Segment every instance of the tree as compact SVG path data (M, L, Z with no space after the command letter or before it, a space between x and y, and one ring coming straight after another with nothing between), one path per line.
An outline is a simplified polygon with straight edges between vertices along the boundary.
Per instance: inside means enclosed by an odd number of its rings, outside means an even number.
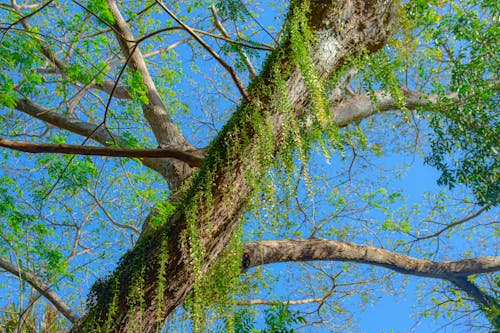
M264 312L269 331L288 330L288 325L329 325L324 306L348 318L336 299L354 293L369 299L368 292L357 287L394 278L384 270L356 271L359 262L400 273L443 281L435 286L433 314L447 314L454 321L462 310L467 325L478 325L486 331L498 329L500 318L497 289L500 259L496 254L497 224L492 213L498 202L498 3L488 2L311 1L276 4L275 21L283 25L275 30L263 27L270 17L257 18L258 4L239 1L169 3L154 1L133 3L100 0L57 2L52 0L42 3L2 3L0 101L3 119L0 145L4 147L0 208L2 213L0 266L17 299L2 294L10 309L3 322L20 328L42 312L31 311L40 298L51 304L46 317L57 311L68 320L72 332L160 332L168 317L174 331L174 315L188 319L194 331L216 329L244 332L253 329L249 305L268 304L276 306ZM384 173L373 165L392 150L407 156L424 153L426 162L440 171L439 184L449 188L430 195L420 206L404 207L405 196L384 185ZM310 287L325 293L308 299L247 300L261 284L271 283L253 267L282 262L313 262L306 268L315 278ZM94 282L85 304L71 285L89 280ZM311 319L288 308L303 303L317 309ZM339 171L317 172L315 166L326 161ZM461 247L437 257L439 245ZM120 257L112 271L106 268Z

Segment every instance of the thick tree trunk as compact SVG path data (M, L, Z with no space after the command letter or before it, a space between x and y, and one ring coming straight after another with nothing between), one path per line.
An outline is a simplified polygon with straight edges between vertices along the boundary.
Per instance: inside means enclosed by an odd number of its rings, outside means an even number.
M86 329L103 330L101 325L108 324L106 331L124 332L129 331L156 332L162 325L165 318L182 302L193 286L193 262L189 246L185 208L181 206L163 226L142 238L135 248L123 257L117 269L109 279L96 283L93 289L90 310L71 331L80 332ZM249 129L252 123L247 114L249 108L241 107L216 140L198 177L194 179L190 190L180 205L187 205L197 200L200 205L197 216L198 237L204 252L202 271L207 269L229 242L233 231L253 190L245 178L246 164L255 157L255 132ZM362 51L375 51L383 46L394 22L395 8L392 0L365 1L355 0L311 1L310 26L315 32L316 41L313 52L313 60L319 76L323 78L330 76L343 62L345 58ZM276 148L280 143L282 128L280 110L270 109L271 103L259 89L259 85L251 85L248 91L252 103L259 106L262 117L272 121ZM289 98L298 115L309 102L309 92L297 67L291 65L292 70L287 80ZM141 305L132 304L130 288L139 279L143 288ZM274 90L270 66L266 66L258 79L269 89ZM245 144L236 151L231 147L235 136L245 131ZM199 184L196 179L202 179L205 174L211 174L210 194L203 193L208 188L203 184ZM162 297L158 297L158 277L162 273L166 279ZM286 42L280 51L284 55L279 61L290 58L291 51ZM160 265L157 259L163 254L168 254L168 260ZM119 293L114 293L112 289L119 289Z

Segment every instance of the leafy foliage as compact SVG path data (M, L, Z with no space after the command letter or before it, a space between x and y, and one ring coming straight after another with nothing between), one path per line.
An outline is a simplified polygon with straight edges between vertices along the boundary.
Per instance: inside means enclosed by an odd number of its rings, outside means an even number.
M448 103L444 100L446 110L430 113L430 126L435 132L430 138L432 153L426 157L426 162L440 170L442 174L438 182L451 188L458 184L465 184L474 191L479 204L483 205L488 204L497 205L499 201L500 179L498 171L500 166L499 145L500 125L498 119L498 79L500 64L498 56L500 52L498 17L499 5L486 2L481 4L479 11L474 9L475 2L462 7L452 1L447 9L440 9L423 2L415 2L407 7L409 15L428 28L424 36L436 50L441 48L448 54L449 81L436 84L436 91L451 90L458 94L458 102Z
M296 324L305 324L306 322L305 318L301 316L298 311L291 311L288 304L279 304L268 307L264 311L264 328L260 329L256 328L258 325L254 314L246 308L242 308L234 313L234 333L293 333L297 331L290 327ZM225 328L219 331L220 332L225 332Z
M115 20L112 14L106 1L104 0L88 0L87 3L88 9L95 15L96 15L106 23L111 25L113 24Z
M143 82L143 78L140 72L138 71L133 71L131 75L127 78L127 83L130 90L131 95L133 96L135 100L139 101L144 104L148 104L147 89L144 83Z

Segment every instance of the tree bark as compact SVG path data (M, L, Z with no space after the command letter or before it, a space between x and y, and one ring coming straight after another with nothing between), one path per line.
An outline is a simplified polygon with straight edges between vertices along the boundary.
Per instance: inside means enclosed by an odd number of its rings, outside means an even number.
M124 332L139 324L142 332L155 332L161 329L164 319L182 302L193 286L193 265L189 247L185 245L187 224L184 206L193 201L201 201L197 223L200 245L204 250L202 271L206 271L229 242L233 231L243 212L247 201L253 190L245 178L246 164L255 157L255 132L249 130L252 121L248 119L248 108L241 107L232 118L241 122L230 120L212 146L200 174L212 174L211 195L203 194L206 188L197 183L196 178L177 210L164 225L142 238L133 249L122 258L115 272L106 280L100 281L94 285L88 313L71 332L81 332L86 327L93 327L97 324L106 322L111 324L107 331ZM390 0L367 1L355 0L312 1L309 15L311 27L315 33L316 41L312 54L319 78L327 78L342 65L344 59L361 51L376 51L384 45L395 20L395 3ZM270 100L258 100L264 95L258 85L251 85L247 91L254 105L259 105L262 118L272 122L276 137L273 144L277 148L280 144L280 134L283 129L281 110L270 108ZM297 117L309 103L309 90L296 66L291 66L292 70L287 80L288 96ZM136 279L138 269L142 272L141 277L144 281L143 300L139 317L128 296L132 277ZM163 290L162 304L156 304L158 274L165 273L167 284ZM258 78L267 88L276 89L267 65ZM246 144L236 151L230 146L236 135L245 131ZM160 272L156 258L162 253L168 253L168 259L164 267L164 272ZM117 307L110 306L113 300L112 287L117 285L119 289ZM283 59L289 59L290 52L289 43L284 43L280 50L284 55ZM271 56L270 61L277 61Z
M360 263L383 267L403 274L444 280L450 282L471 297L482 310L488 315L488 309L500 309L498 300L484 292L467 278L472 275L495 272L500 271L500 257L496 256L473 258L454 261L438 262L419 259L389 251L382 248L326 239L293 239L289 240L269 240L244 244L242 267L243 271L260 265L282 262L294 262L317 261L321 260Z
M495 272L500 270L500 257L485 257L465 259L456 261L440 262L419 259L399 254L377 247L324 239L297 239L293 240L272 240L256 242L245 244L242 268L247 269L260 265L282 262L299 262L325 260L332 261L342 261L374 265L384 267L400 273L424 277L448 280L459 279L476 274Z

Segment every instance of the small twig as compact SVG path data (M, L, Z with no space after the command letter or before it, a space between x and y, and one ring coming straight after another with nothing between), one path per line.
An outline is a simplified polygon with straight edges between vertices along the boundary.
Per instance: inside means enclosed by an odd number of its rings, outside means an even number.
M132 225L121 223L115 220L104 206L104 205L99 199L96 194L91 192L87 190L86 192L93 198L96 203L106 216L112 224L120 228L132 230L135 234L140 234L140 230L136 227Z
M455 222L451 223L447 225L443 228L434 233L424 236L420 237L416 237L416 238L413 242L427 239L439 236L440 235L447 230L467 222L477 217L490 208L490 206L489 205L482 208L475 213Z
M23 16L19 13L18 14L22 17L7 26L7 28L3 28L4 32L2 33L2 37L0 38L0 42L2 42L5 36L10 29L14 26L28 18L35 15L36 14L42 10L54 1L55 0L49 0L38 8L32 12L28 14ZM19 7L15 6L18 7L13 9L17 12L18 12Z
M276 46L277 44L278 46L279 42L263 25L255 18L254 14L253 14L242 0L239 1L244 8L247 12L247 13L254 22L275 42Z
M298 305L314 303L320 303L324 302L325 297L315 297L317 298L313 298L298 300L289 300L285 301L269 300L258 299L252 300L247 300L237 301L236 304L240 306L263 305Z

